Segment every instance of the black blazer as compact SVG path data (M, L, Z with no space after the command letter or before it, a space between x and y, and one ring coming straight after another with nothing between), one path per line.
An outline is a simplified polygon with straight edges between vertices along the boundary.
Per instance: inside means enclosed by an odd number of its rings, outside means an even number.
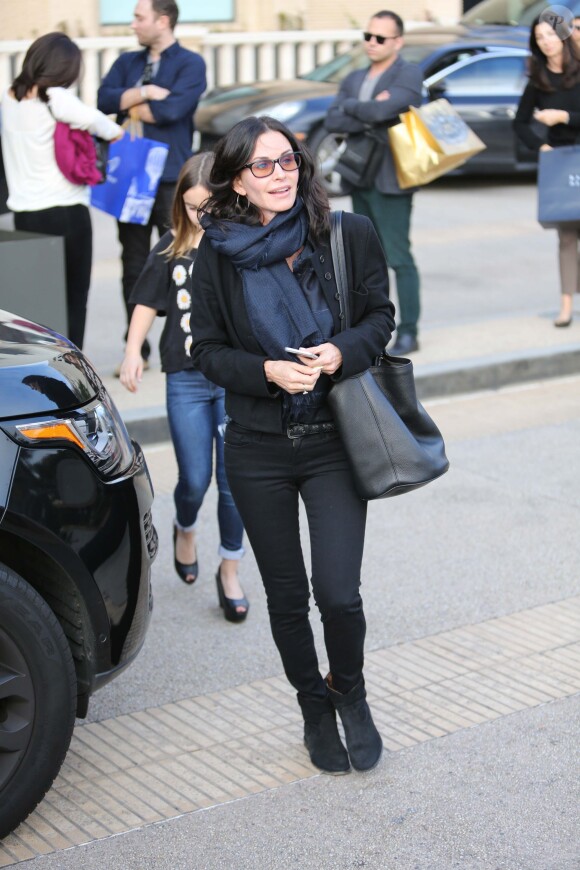
M352 71L341 83L339 92L329 109L325 122L325 128L332 132L357 134L371 126L384 133L385 154L376 178L376 187L379 192L387 194L410 194L417 188L401 189L398 183L386 128L399 122L399 114L408 111L410 106L420 107L422 99L422 74L419 65L405 61L399 56L393 64L377 78L373 89L373 99L361 101L359 97L360 90L369 68ZM374 97L383 91L389 91L390 99L378 101Z
M266 380L263 366L267 358L254 336L244 301L241 277L229 259L215 251L204 236L200 245L193 270L191 327L192 337L191 354L196 368L200 369L210 381L226 388L226 412L231 419L250 429L272 433L283 433L281 390ZM333 342L342 352L343 364L332 380L339 380L365 370L389 342L394 326L394 305L390 302L388 271L382 247L370 220L363 216L345 213L342 222L345 247L352 327L341 333L337 288L329 241L315 248L312 261L334 321Z

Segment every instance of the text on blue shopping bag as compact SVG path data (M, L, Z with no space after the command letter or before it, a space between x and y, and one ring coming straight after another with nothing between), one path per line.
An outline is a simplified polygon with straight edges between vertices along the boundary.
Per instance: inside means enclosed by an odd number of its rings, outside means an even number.
M91 189L91 205L115 217L122 222L146 225L149 220L169 150L167 144L144 138L132 138L126 133L122 138L110 144L106 182Z

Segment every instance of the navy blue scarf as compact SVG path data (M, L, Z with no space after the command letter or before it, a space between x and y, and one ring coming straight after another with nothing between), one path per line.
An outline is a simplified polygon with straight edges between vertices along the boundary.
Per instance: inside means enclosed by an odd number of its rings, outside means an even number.
M201 219L206 235L213 248L231 261L242 277L245 304L254 334L264 352L272 359L297 359L283 351L285 347L308 347L322 343L324 339L299 283L285 260L304 246L308 231L308 222L302 201L298 196L291 210L279 213L265 226L254 226L232 222L220 222L207 215Z

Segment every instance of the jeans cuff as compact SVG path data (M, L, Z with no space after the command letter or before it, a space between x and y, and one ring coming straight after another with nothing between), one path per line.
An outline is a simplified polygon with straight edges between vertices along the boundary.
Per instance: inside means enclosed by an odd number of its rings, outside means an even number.
M228 550L221 545L218 548L218 555L221 559L238 560L242 558L245 553L243 546L236 550Z
M197 519L193 524L188 526L182 526L175 517L173 521L175 527L180 531L187 532L194 531L197 525Z

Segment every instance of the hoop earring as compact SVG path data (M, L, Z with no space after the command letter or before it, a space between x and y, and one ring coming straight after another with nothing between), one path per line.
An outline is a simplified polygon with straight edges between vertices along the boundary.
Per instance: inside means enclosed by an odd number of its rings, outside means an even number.
M240 194L236 194L236 202L235 207L237 211L241 214L249 210L249 201L246 196L242 197L247 201L245 205L242 204L240 200Z

